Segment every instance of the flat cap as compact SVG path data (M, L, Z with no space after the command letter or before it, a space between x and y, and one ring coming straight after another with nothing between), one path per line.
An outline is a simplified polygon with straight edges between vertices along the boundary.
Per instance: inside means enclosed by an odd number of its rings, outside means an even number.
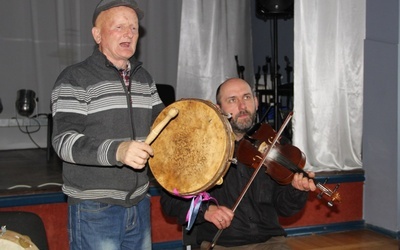
M101 0L97 6L96 7L94 12L92 22L94 27L97 18L99 14L103 11L107 10L114 7L124 6L132 8L136 13L138 17L139 20L143 18L144 14L144 12L139 8L137 3L133 0Z

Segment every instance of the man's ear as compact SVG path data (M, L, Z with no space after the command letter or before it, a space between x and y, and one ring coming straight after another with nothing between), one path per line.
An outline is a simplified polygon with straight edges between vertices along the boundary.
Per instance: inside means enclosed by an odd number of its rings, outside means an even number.
M93 27L92 30L92 34L93 38L97 45L98 44L101 42L101 35L100 28L96 27Z

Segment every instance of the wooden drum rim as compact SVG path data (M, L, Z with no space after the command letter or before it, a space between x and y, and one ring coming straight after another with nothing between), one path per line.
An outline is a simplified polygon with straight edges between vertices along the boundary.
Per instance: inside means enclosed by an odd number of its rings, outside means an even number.
M179 111L178 116L171 120L151 145L154 151L154 157L149 158L149 165L153 175L159 184L165 189L172 194L187 195L195 195L201 192L208 190L221 182L229 167L233 156L235 137L228 119L223 115L216 105L209 101L193 98L188 98L176 101L165 108L156 119L152 126L152 129L165 118L171 108L177 108Z

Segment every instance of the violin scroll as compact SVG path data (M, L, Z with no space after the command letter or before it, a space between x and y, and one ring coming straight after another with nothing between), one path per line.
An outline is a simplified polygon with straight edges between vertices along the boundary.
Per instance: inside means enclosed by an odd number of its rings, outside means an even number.
M330 199L327 203L328 205L328 206L332 207L334 206L334 202L341 202L341 198L339 193L337 192L338 188L339 190L340 184L337 184L332 192L329 188L328 188L324 186L326 183L328 179L329 178L326 178L323 184L319 183L316 183L317 188L321 190L321 191L317 196L318 199L322 199L322 198L324 194L331 198Z

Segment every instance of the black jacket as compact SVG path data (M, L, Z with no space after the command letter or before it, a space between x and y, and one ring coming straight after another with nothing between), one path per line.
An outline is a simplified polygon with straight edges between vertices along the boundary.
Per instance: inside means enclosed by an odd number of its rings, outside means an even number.
M301 191L297 190L290 185L283 186L278 184L272 179L261 169L246 194L236 209L234 218L229 228L224 229L217 242L218 245L227 246L233 246L244 245L263 242L274 236L286 236L286 233L279 223L278 216L291 216L300 211L304 206L307 200L308 192ZM237 165L231 165L223 180L223 184L215 187L208 191L212 197L216 199L220 205L232 208L254 171L255 170L240 163ZM183 225L186 223L186 215L189 208L191 200L184 199L170 194L165 191L162 193L161 202L162 208L165 214L172 217L177 217L179 223ZM213 238L218 230L213 224L204 220L204 215L203 211L207 208L207 204L203 203L197 217L195 227L197 227L197 243L199 244L203 241L207 241L211 242Z

